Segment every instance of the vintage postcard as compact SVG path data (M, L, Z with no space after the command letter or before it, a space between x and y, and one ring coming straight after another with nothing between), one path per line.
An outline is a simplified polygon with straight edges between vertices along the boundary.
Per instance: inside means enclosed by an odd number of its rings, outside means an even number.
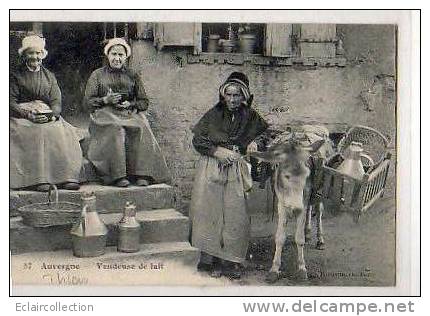
M338 295L353 288L362 294L399 287L399 242L396 220L403 218L397 203L400 185L398 180L399 90L399 26L395 19L367 18L365 23L353 22L358 12L346 12L352 18L326 19L324 23L300 19L300 12L278 12L273 20L266 18L242 15L207 11L195 18L167 18L167 12L135 11L132 16L123 11L28 11L12 10L10 25L10 77L9 118L10 146L10 230L11 276L13 289L30 286L35 294L52 295L58 289L68 289L75 295L84 295L80 288L141 286L147 289L134 295L146 295L151 287L170 287L172 294L185 295L174 288L238 290L245 295L260 287L266 290L286 289L280 295L293 295L296 287L305 295L321 287L334 290L344 287Z

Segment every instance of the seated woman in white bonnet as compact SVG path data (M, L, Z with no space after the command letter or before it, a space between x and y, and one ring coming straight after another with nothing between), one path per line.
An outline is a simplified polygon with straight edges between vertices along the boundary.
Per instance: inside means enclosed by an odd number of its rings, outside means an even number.
M48 52L45 48L45 39L38 36L28 36L23 39L22 46L18 51L23 61L20 66L10 74L10 185L12 189L25 188L35 189L39 191L47 191L52 183L64 189L75 190L79 189L79 178L82 165L82 154L78 135L75 128L65 121L60 115L62 110L61 93L54 75L41 64Z
M107 43L104 49L104 53L107 57L109 64L94 71L88 80L85 93L85 102L91 113L90 130L90 140L88 152L88 158L95 167L105 183L127 188L131 181L140 186L170 181L170 177L165 160L144 114L148 107L148 101L141 78L126 68L126 62L131 54L131 48L123 38L113 38Z

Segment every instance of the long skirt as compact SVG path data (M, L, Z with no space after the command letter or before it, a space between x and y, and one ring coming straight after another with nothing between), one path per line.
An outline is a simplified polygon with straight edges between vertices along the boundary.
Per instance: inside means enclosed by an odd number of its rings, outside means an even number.
M238 263L244 263L247 252L250 234L250 218L247 211L245 191L250 189L249 184L251 183L249 171L244 161L238 161L229 166L222 166L214 157L202 156L198 163L197 172L195 177L190 210L190 216L192 223L192 245L210 255L226 260Z
M88 151L88 158L96 168L99 173L102 177L105 183L111 183L119 179L129 176L144 176L151 177L158 183L170 181L171 177L164 158L147 119L143 113L135 113L127 111L121 111L108 107L96 111L91 116L91 120L89 129L90 135L90 139Z
M74 127L60 117L58 121L41 124L34 123L26 119L18 118L10 118L10 186L14 189L47 183L52 184L58 184L66 182L79 182L79 178L83 160L81 148L79 142L79 137Z

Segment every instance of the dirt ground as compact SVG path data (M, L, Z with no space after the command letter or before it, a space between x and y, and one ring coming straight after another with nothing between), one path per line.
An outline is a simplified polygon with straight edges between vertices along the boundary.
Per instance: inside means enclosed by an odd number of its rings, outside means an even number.
M287 228L287 241L283 251L281 269L284 275L272 286L395 286L395 181L391 170L384 197L378 200L372 208L360 218L359 223L355 223L351 215L344 213L335 216L329 212L325 212L323 219L325 242L325 250L315 249L316 242L315 221L313 219L313 239L305 245L305 257L309 280L301 281L295 278L296 249L293 238L294 232L294 224ZM274 249L272 238L253 238L249 248L249 260L243 276L240 280L230 280L226 277L212 278L208 273L196 271L197 255L187 256L158 255L145 259L146 263L163 262L165 269L158 270L126 272L98 271L94 260L78 260L71 256L69 251L50 252L48 261L46 253L32 253L12 256L12 278L15 284L40 284L63 285L52 279L41 279L43 272L31 273L23 271L26 262L34 262L35 267L40 261L59 264L80 262L82 269L79 276L89 282L85 285L179 285L202 286L245 286L268 285L265 278L270 267ZM59 276L70 279L75 271L63 272ZM140 264L142 262L131 259L123 262Z
M323 223L325 242L325 250L316 250L316 234L315 219L313 219L313 239L305 245L305 258L308 271L308 281L298 281L295 275L296 248L294 242L294 224L287 228L288 234L287 241L282 253L282 264L283 278L279 279L274 285L327 286L395 286L395 278L395 180L391 170L384 196L375 203L360 219L358 223L354 222L350 214L343 213L335 216L327 211L323 218ZM260 238L252 241L249 252L250 256L249 264L242 279L234 282L245 285L253 285L264 284L266 275L270 267L274 249L274 243L271 238Z

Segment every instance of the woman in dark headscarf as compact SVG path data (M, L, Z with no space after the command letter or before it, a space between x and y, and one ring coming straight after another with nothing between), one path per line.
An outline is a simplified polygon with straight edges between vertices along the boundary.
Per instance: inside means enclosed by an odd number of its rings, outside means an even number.
M194 147L202 156L198 164L191 201L190 215L192 222L192 244L201 250L201 258L197 269L211 271L213 276L217 276L222 273L235 279L241 276L240 265L244 263L248 247L250 228L250 219L247 213L246 198L245 192L251 188L252 184L247 163L243 157L247 153L257 150L259 144L254 140L267 129L268 125L265 121L251 106L253 97L249 89L249 81L245 74L234 71L219 89L220 101L205 114L193 129L194 134L193 143Z
M126 68L126 60L131 56L131 49L125 40L118 38L110 39L103 50L108 60L108 65L95 70L91 75L87 83L85 94L85 101L91 112L91 120L89 129L91 137L88 152L88 158L103 178L106 184L113 184L120 187L128 187L132 178L138 186L145 186L154 182L159 183L169 181L170 177L165 160L144 113L148 107L148 101L141 77Z
M34 35L23 38L22 46L18 51L24 62L10 75L10 180L11 188L31 187L39 191L47 191L50 184L55 184L64 189L75 190L79 189L79 180L82 163L82 154L79 142L80 138L75 128L65 121L61 116L61 92L54 75L42 65L42 61L47 55L44 38Z

